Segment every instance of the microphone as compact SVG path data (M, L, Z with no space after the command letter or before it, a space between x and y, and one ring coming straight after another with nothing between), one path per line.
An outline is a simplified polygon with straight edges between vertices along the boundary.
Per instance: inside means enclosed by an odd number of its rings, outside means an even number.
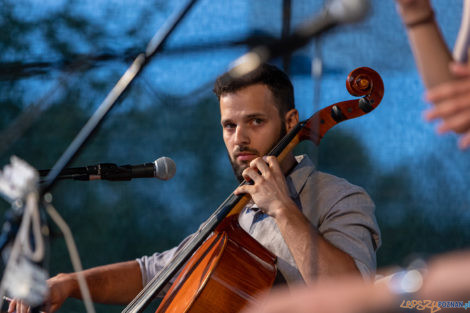
M232 77L239 77L247 74L259 67L263 63L268 61L269 59L277 57L293 51L307 44L311 38L318 36L330 29L338 25L356 22L364 18L367 14L370 7L369 0L331 0L323 10L312 19L304 23L299 27L290 35L284 39L280 40L274 40L270 43L262 45L258 45L249 52L237 59L231 64L229 72Z
M108 163L102 163L90 166L73 168L67 168L61 171L57 178L62 179L89 180L104 180L119 181L130 180L134 178L149 178L154 177L163 180L168 180L172 178L176 171L176 166L174 161L167 157L160 157L152 163L148 163L137 165L127 165L117 166L116 164ZM47 176L50 170L39 170L39 175L43 177Z

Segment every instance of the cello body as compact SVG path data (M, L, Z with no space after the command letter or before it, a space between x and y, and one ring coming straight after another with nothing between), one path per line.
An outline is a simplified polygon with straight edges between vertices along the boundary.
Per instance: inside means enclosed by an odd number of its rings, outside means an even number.
M183 268L155 313L203 313L214 312L233 313L238 312L248 303L253 301L257 293L270 288L273 284L276 277L276 257L242 229L238 223L238 213L225 219L196 252Z

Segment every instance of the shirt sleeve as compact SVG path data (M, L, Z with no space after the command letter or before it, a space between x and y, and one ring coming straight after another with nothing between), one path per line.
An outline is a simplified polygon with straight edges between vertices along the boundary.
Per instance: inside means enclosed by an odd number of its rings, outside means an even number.
M156 252L149 256L143 256L136 259L140 267L142 279L143 286L147 285L150 280L160 272L163 268L169 264L179 250L181 250L188 241L192 238L193 234L185 238L178 246L166 251L162 252ZM162 292L164 293L168 290L169 286L166 286Z
M325 239L335 246L348 254L353 258L358 269L365 278L374 277L376 266L376 250L380 243L379 229L374 214L375 207L372 201L366 193L358 191L342 198L335 203L326 217L324 222L320 225L319 230Z
M317 205L314 209L318 215L316 220L318 221L317 228L324 238L333 245L351 256L355 262L356 266L365 279L374 277L376 266L376 251L380 245L380 231L375 216L375 206L373 202L366 192L360 187L350 184L345 179L322 173L319 179L321 187L317 192Z

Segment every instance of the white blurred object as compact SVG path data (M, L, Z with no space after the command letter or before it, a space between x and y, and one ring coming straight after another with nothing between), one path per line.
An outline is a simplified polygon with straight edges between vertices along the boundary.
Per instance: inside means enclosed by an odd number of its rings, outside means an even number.
M12 203L22 198L25 198L27 193L35 189L37 186L39 180L37 171L27 163L15 156L11 156L11 164L6 165L2 171L0 171L0 193L8 202Z
M335 19L336 23L351 23L359 21L363 19L366 15L370 9L370 0L332 0L327 3L327 8L330 15Z
M20 257L18 262L13 262L6 272L3 278L6 290L9 296L16 299L21 299L29 305L34 307L42 304L48 293L48 286L46 282L48 276L47 272L24 257Z
M22 300L33 307L42 304L48 292L47 279L47 273L38 265L43 261L45 253L44 239L41 233L41 221L39 211L39 197L38 186L39 176L36 170L24 161L14 156L11 159L11 164L5 166L3 172L0 172L0 192L4 198L12 203L12 208L21 220L21 223L13 243L1 284L0 295L2 300L5 290L11 297Z
M462 17L460 29L454 46L453 56L455 61L463 63L468 61L468 57L470 42L470 0L464 0L463 8L462 13Z

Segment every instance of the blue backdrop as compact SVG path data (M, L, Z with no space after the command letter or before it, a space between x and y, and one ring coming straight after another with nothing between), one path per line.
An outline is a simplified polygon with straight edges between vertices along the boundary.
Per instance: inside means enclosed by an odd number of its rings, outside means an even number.
M122 102L114 111L74 165L79 166L101 162L128 163L145 163L163 155L174 158L178 169L175 178L167 182L145 180L119 183L97 182L63 182L54 191L57 206L72 226L87 266L122 260L170 247L196 228L235 186L220 135L217 102L211 92L213 79L229 67L230 62L246 51L246 47L225 48L220 42L241 39L254 33L280 37L282 28L282 0L200 0L173 34L164 51L151 62ZM359 23L336 28L292 55L290 73L294 84L297 107L303 120L324 106L352 98L344 88L346 76L356 67L369 66L381 74L385 85L385 95L378 109L363 117L338 125L325 136L320 148L304 147L321 168L365 187L377 204L377 217L383 233L383 244L378 256L379 266L402 263L417 255L428 256L439 252L468 247L470 236L469 151L458 151L456 135L436 136L435 125L423 121L422 114L428 105L423 100L423 86L417 73L404 30L392 0L375 0L368 17ZM0 21L2 28L0 63L1 161L6 164L10 155L17 154L38 168L50 168L73 137L127 67L136 51L142 51L154 33L174 11L179 9L186 1L124 1L120 0L82 1L21 1L3 0ZM462 0L433 1L437 18L449 47L453 45L460 25ZM323 1L292 0L292 29L322 9ZM51 273L70 270L63 245L59 239L53 245ZM177 52L178 46L216 43L212 48ZM313 80L311 72L313 59L322 64L322 73ZM25 114L34 118L13 124L16 119Z

